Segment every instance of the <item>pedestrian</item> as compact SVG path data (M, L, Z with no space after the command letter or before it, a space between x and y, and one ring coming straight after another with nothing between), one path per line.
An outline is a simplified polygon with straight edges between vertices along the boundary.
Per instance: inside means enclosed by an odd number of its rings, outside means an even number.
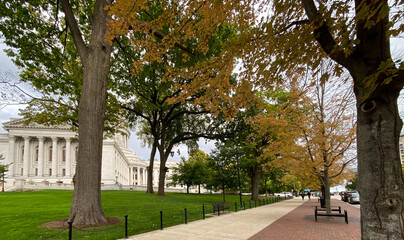
M303 201L305 196L304 192L301 192L300 194L302 198Z
M311 193L309 192L307 192L307 195L310 201Z

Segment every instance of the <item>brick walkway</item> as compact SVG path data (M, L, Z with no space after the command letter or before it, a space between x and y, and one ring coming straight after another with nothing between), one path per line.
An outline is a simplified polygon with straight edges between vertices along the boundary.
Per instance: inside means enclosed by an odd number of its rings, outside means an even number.
M349 204L336 199L331 199L331 206L341 206L342 210L347 210L349 224L346 224L344 217L336 217L328 220L328 217L320 216L318 218L318 222L315 222L314 213L314 207L320 205L315 197L311 199L279 219L249 239L250 240L265 240L269 239L284 240L294 239L309 240L328 240L342 239L346 240L355 239L361 239L360 222L360 210L358 205L353 206Z

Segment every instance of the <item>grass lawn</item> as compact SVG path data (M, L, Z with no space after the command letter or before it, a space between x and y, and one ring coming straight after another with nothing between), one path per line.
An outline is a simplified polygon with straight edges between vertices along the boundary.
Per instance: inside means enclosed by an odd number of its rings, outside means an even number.
M121 219L121 223L116 225L96 228L82 229L73 229L73 239L116 239L124 237L124 215L128 214L128 235L133 235L158 229L160 229L160 210L163 210L163 226L166 227L174 225L183 224L185 220L184 208L187 208L187 216L188 222L200 219L202 219L202 204L205 204L205 214L212 213L212 202L222 202L222 195L218 194L195 194L169 193L164 197L158 197L154 195L148 195L143 192L135 191L102 191L102 204L105 215L109 217L115 217ZM53 230L45 228L41 225L48 222L68 218L73 192L60 190L42 190L44 191L21 192L0 192L0 239L16 240L23 239L68 239L68 230ZM232 203L230 210L235 211L234 202L239 203L239 195L226 195L226 202ZM250 196L243 196L243 201L245 201L248 209ZM252 208L256 204L252 202Z

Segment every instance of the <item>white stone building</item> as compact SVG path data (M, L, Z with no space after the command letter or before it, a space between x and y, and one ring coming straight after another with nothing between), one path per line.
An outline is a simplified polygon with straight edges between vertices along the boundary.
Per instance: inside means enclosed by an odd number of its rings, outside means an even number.
M68 125L53 127L33 123L25 126L23 119L13 119L3 124L3 128L9 132L0 134L0 153L4 158L0 163L5 164L10 164L9 170L6 174L5 184L5 188L48 188L73 189L72 179L74 175L77 157L78 145L78 141L76 133L72 131ZM147 178L147 170L149 162L141 159L132 151L128 148L130 133L127 129L124 129L112 138L105 138L103 144L102 175L101 185L103 189L135 189L142 190L146 188ZM155 161L153 173L153 186L158 187L159 162ZM166 178L172 173L171 167L177 164L174 162L167 162L168 172Z

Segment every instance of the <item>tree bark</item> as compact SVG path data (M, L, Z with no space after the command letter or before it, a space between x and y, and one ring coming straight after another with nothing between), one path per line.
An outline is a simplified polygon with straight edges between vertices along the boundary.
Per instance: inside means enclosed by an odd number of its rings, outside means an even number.
M361 227L362 239L404 239L404 185L399 154L399 137L402 126L402 121L399 116L397 102L399 94L404 85L404 70L398 69L392 63L388 70L378 70L383 63L393 62L390 52L390 47L388 30L390 25L388 12L390 7L388 1L384 0L367 1L363 0L355 0L355 7L357 15L355 20L356 26L356 36L359 43L352 49L353 53L347 56L345 52L337 50L337 44L323 17L315 5L313 0L302 0L305 11L314 26L314 37L329 57L349 70L354 82L354 90L356 98L357 116L358 189L361 197Z
M165 196L165 185L166 167L166 162L168 158L168 157L161 153L160 151L160 167L158 192L157 196Z
M149 194L154 194L153 183L153 174L154 162L157 146L157 144L155 143L153 143L152 150L150 156L149 166L147 170L148 177L147 180L147 188L146 193Z
M258 201L259 189L259 185L262 172L262 168L257 164L256 166L255 164L253 171L252 170L251 181L251 200L256 201Z
M330 190L330 183L329 172L328 168L325 168L324 173L324 196L325 206L327 214L331 214L331 207Z
M361 223L362 239L403 239L404 235L404 210L403 206L404 202L404 190L399 153L399 137L402 126L402 122L399 116L397 104L397 100L399 92L386 86L376 92L371 98L360 105L361 99L364 99L363 91L356 91L358 101L357 105L358 123L358 188L361 198Z
M82 41L77 43L81 36L76 35L75 40L83 65L83 83L79 106L79 143L78 158L76 168L76 173L73 179L74 183L74 189L73 200L70 212L70 220L74 220L73 225L94 225L107 221L104 215L101 204L101 177L102 155L103 136L105 109L107 89L107 82L110 65L111 46L104 41L106 35L108 15L104 8L109 3L106 1L96 1L94 9L91 38L87 47L84 46ZM63 8L66 14L72 17L68 1L62 1Z

